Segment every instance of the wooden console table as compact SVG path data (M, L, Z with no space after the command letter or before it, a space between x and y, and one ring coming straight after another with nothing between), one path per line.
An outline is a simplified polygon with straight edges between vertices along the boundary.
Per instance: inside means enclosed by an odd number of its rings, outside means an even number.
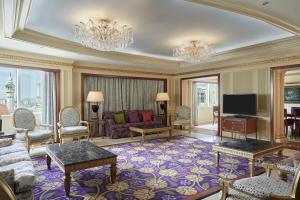
M232 139L233 137L233 133L238 133L243 134L247 139L247 134L251 134L255 133L256 135L256 140L257 138L257 118L253 117L240 117L228 116L225 116L221 117L221 133L220 131L221 139L222 140L223 131L230 132L232 133Z

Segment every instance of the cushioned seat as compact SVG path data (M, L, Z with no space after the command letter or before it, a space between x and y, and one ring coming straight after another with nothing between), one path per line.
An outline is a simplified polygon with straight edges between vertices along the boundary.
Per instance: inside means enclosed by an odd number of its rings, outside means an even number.
M14 163L22 161L30 161L30 157L28 153L25 151L20 151L18 152L10 153L5 155L1 155L0 158L0 166L8 165Z
M35 186L35 174L34 167L31 161L22 161L20 162L19 162L0 167L0 171L4 171L9 169L13 169L14 171L14 182L15 180L14 187L14 191L18 193L24 192L33 189Z
M232 185L234 189L237 189L252 195L256 197L263 198L267 198L269 197L271 193L276 195L283 196L289 196L291 191L291 184L290 184L286 182L275 178L263 175L261 176L257 176L245 179L236 180Z
M183 119L180 119L173 121L173 125L177 125L186 124L190 123L190 120Z
M0 152L0 156L3 155L9 154L12 153L22 151L27 151L27 150L24 144L19 142L17 143L15 143L11 145L4 147L1 148Z
M226 199L227 200L259 200L259 198L255 198L254 196L248 195L244 193L238 191L231 188L229 188L228 195ZM221 196L221 193L220 194Z
M66 134L70 134L74 135L83 133L87 133L88 129L86 126L71 126L67 127L62 127L59 131L59 133L63 135Z

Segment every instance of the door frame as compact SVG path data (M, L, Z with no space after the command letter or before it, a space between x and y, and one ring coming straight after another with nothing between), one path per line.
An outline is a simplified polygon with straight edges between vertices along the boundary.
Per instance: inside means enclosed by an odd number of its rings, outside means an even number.
M275 137L274 128L274 113L273 109L274 103L274 90L275 88L273 84L274 79L273 74L274 71L277 70L283 70L287 71L295 69L300 69L300 64L292 64L294 65L289 65L273 67L270 68L270 125L271 123L270 132L270 140L273 141L274 141ZM284 106L283 104L282 106ZM284 120L283 118L282 120Z
M203 75L195 76L180 78L180 104L182 107L182 82L185 80L201 78L203 78L215 76L217 77L218 91L218 105L219 109L218 110L219 114L218 121L218 136L220 136L220 116L221 118L220 113L220 73L218 73L216 74Z

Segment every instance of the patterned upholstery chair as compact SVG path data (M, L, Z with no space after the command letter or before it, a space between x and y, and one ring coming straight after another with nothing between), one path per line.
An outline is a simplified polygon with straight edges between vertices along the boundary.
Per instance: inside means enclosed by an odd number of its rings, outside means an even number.
M16 130L18 134L17 135L17 139L22 140L20 141L25 141L27 145L28 153L30 150L30 146L36 144L40 144L47 141L52 140L53 143L54 141L54 135L52 125L48 125L42 124L39 126L44 128L37 128L36 125L36 120L34 115L33 112L25 108L19 108L14 111L13 116L13 123Z
M220 184L222 188L222 193L221 200L257 200L261 199L280 200L287 200L285 199L294 200L300 199L300 164L296 169L293 180L292 184L271 176L270 175L270 170L273 169L274 164L266 164L265 167L267 171L266 175L257 176L241 179L235 181L223 180L225 179L220 180Z
M75 107L69 106L62 109L59 114L59 122L57 123L59 136L60 140L60 143L62 143L64 138L73 138L77 137L79 141L81 137L85 136L89 139L90 134L89 125L87 121L81 121L80 113Z
M189 128L189 132L191 132L191 109L187 106L181 106L177 108L176 113L176 117L174 121L172 121L172 127L181 126L188 126Z

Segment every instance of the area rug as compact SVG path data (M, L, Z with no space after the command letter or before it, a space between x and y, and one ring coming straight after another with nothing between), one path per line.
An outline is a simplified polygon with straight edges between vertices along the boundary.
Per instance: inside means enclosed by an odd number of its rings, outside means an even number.
M109 166L93 168L72 173L71 188L71 199L81 199L102 200L109 199L116 200L120 199L133 200L159 199L164 200L189 199L197 199L216 192L219 190L218 183L220 177L233 179L249 175L247 160L240 158L221 155L220 168L216 167L214 154L212 151L212 143L208 143L197 139L185 137L178 137L167 142L165 138L147 141L143 143L138 142L112 146L105 148L118 155L118 161L117 182L111 185L109 177L110 173ZM52 169L48 171L45 158L41 157L34 160L34 163L37 174L34 195L35 199L70 199L65 196L64 187L64 175L60 169L52 161ZM255 173L262 173L262 167L255 167ZM277 159L268 156L268 160Z

